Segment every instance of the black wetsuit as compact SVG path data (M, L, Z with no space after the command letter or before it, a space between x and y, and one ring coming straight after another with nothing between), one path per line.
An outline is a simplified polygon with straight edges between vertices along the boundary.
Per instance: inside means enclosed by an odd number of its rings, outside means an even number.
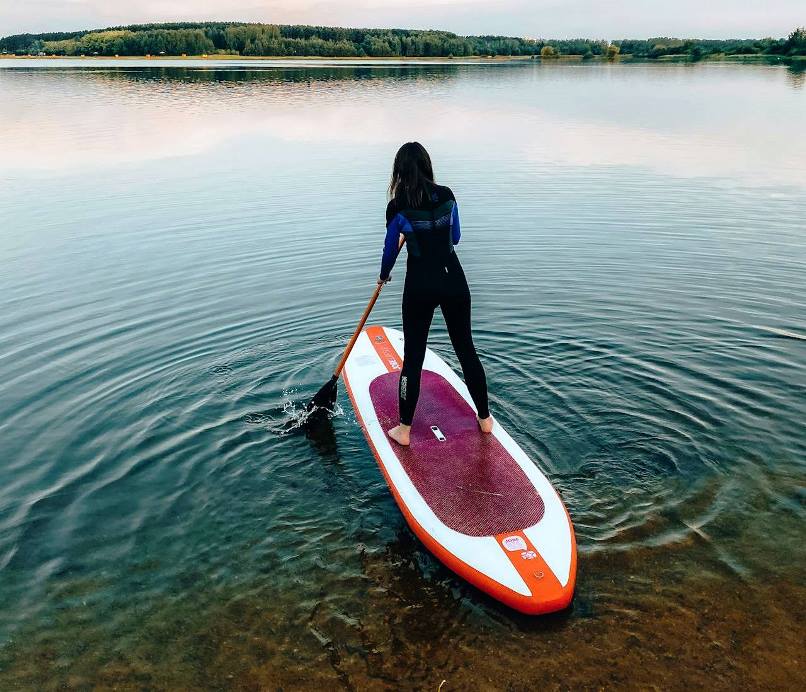
M411 426L419 394L421 374L429 329L436 306L441 308L451 341L462 368L464 378L480 418L489 417L487 389L485 373L475 349L471 332L471 297L464 273L454 248L461 236L456 200L450 188L434 185L430 198L416 208L406 208L393 199L388 205L386 214L387 232L380 277L384 280L388 277L396 258L399 234L404 233L408 256L402 307L404 338L404 361L399 384L400 422Z

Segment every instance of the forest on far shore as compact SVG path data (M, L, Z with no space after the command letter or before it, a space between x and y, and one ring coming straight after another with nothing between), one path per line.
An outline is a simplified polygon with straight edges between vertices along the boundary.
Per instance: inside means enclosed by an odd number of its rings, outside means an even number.
M361 57L418 57L539 56L547 58L575 55L585 58L614 57L619 54L648 59L679 56L697 60L716 55L764 55L786 57L806 56L806 30L798 27L786 38L732 39L725 40L662 38L614 40L572 39L556 40L495 36L460 36L449 32L395 29L356 29L332 27L214 22L134 25L89 31L22 34L0 38L0 53L19 55L99 56L198 55Z

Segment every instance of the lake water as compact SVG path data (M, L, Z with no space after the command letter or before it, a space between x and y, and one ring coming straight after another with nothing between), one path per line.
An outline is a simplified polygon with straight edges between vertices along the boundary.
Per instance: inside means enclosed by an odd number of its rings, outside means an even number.
M0 69L0 687L376 689L537 689L544 686L791 687L803 677L806 462L806 94L803 73L786 67L719 64L338 64L291 62L5 61ZM430 148L438 180L453 187L462 213L463 239L458 249L473 291L475 336L491 385L491 409L560 490L576 527L580 558L577 595L570 611L544 618L521 617L479 593L439 564L411 534L372 458L342 387L339 414L315 437L285 429L328 376L375 284L384 232L385 189L395 150L413 138ZM373 322L400 326L401 265L373 313ZM455 365L443 321L436 319L430 345Z

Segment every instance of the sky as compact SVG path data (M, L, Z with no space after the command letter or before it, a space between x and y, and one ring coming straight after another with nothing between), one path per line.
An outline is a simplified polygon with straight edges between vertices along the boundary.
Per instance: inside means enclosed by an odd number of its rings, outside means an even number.
M499 34L540 38L584 37L613 39L664 36L713 38L784 36L797 26L806 24L806 1L802 0L600 0L113 0L0 0L0 36L26 32L77 30L144 22L220 20L361 27L432 28L464 34Z

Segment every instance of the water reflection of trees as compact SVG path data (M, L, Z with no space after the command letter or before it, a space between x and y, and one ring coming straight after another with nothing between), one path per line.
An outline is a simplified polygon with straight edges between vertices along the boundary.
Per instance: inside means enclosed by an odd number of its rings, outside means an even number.
M263 66L259 68L230 66L218 68L196 67L106 67L102 73L93 73L97 77L102 77L110 81L211 83L234 83L261 82L280 83L339 82L351 82L363 80L390 80L428 82L455 78L462 68L458 65L421 65L371 66L367 65L317 66Z
M801 89L806 81L806 65L802 62L794 62L787 67L787 81L794 89Z

